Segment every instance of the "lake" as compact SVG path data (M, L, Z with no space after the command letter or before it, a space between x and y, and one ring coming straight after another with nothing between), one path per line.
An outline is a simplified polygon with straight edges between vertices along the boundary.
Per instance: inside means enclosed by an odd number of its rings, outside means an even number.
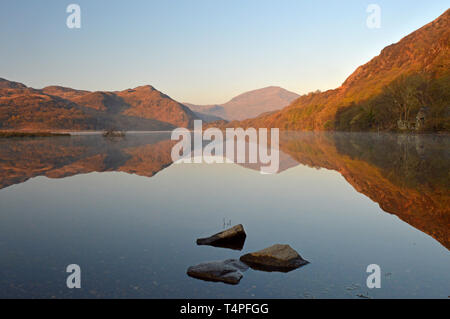
M377 298L448 298L450 293L450 137L434 135L280 132L280 170L276 175L261 174L257 165L219 164L172 164L170 133L154 133L129 134L124 138L108 139L98 135L78 135L70 137L0 139L0 298ZM247 270L238 285L202 281L186 276L187 267L208 261L234 258L278 243L288 244L311 263L288 273ZM196 238L209 236L237 224L244 225L247 237L242 251L196 245ZM68 289L66 268L70 263L81 266L81 289ZM368 289L366 267L375 263L381 267L381 289Z

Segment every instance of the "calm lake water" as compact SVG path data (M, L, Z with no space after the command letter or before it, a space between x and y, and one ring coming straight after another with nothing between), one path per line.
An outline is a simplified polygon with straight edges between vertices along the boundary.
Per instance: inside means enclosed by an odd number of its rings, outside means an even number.
M106 139L98 135L27 139L0 139L0 298L346 298L447 298L450 293L450 137L431 135L358 134L343 133L325 134L282 132L280 136L280 172L273 175L262 175L256 165L218 164L172 164L170 133L129 134L125 139ZM239 284L234 286L197 280L186 276L187 267L207 261L237 258L244 254L276 244L289 244L311 263L288 273L247 270ZM196 245L196 238L206 237L236 224L243 224L248 236L242 251ZM379 264L382 271L382 289L368 289L366 267L370 264ZM68 264L80 264L82 288L70 290L66 286Z

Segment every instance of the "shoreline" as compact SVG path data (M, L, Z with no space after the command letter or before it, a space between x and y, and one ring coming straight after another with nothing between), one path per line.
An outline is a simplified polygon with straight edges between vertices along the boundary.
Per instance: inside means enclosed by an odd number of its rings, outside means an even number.
M54 137L92 135L103 135L105 131L97 130L88 131L90 130L77 131L65 130L42 130L44 131L36 130L0 130L0 138L27 137ZM378 131L380 132L372 131L335 131L325 130L321 131L307 130L280 130L280 132L292 132L315 133L361 133L382 134L413 135L430 135L449 136L450 132L446 131L439 131L435 132L429 131ZM125 131L125 134L142 134L165 133L171 133L172 131L163 130L153 131ZM189 132L196 132L192 129L189 129ZM223 128L221 131L225 131Z
M0 131L0 138L14 138L35 137L69 137L72 135L69 133L65 133L45 132L38 132L12 131Z

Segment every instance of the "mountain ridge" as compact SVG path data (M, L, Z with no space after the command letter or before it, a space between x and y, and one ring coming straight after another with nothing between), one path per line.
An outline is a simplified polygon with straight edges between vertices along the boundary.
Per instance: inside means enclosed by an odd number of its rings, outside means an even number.
M176 127L192 127L194 120L198 118L190 109L149 85L121 91L94 91L79 90L60 86L48 86L42 89L31 88L21 83L0 79L0 129L37 130L53 130L57 129L74 130L95 130L111 128L129 130L171 130Z

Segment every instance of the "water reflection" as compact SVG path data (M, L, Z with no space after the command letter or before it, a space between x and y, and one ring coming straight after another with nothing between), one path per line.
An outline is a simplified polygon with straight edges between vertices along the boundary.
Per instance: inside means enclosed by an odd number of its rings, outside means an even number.
M142 134L130 135L125 139L106 139L99 135L87 136L73 136L69 138L19 139L0 139L0 188L4 188L15 184L22 183L31 178L38 176L46 176L50 178L61 178L74 175L95 172L117 171L151 177L172 163L170 154L173 143L170 139L170 133L155 133L153 134Z
M450 244L450 194L450 138L446 136L428 135L409 135L357 133L317 133L283 132L280 135L280 173L299 164L338 171L356 190L378 203L384 211L396 215L412 226L432 236L449 250ZM99 135L89 136L75 136L67 138L21 139L0 139L0 189L24 182L33 177L44 176L51 178L58 178L95 172L117 171L151 177L172 164L171 149L175 142L170 140L170 133L153 133L149 134L128 134L126 139L108 140ZM242 164L245 168L259 170L260 164Z
M369 134L370 133L304 134L292 133L284 136L282 149L300 163L314 167L331 169L337 171L359 192L377 202L384 211L396 215L404 221L416 228L432 236L448 249L450 245L450 140L447 136L423 135Z

